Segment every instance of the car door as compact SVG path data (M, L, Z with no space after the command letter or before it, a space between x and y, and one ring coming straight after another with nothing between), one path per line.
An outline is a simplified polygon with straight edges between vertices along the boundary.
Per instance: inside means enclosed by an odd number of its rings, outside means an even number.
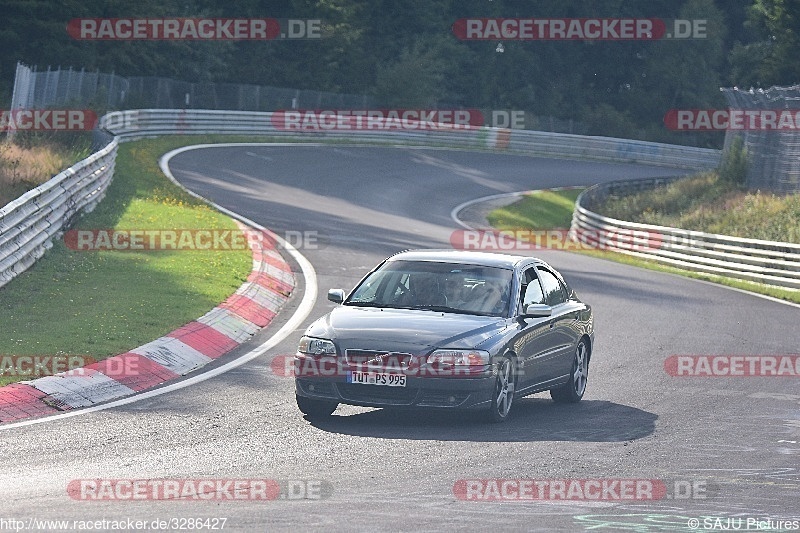
M573 350L577 341L576 332L574 326L579 317L581 307L569 300L569 293L567 289L555 273L544 267L538 267L538 273L544 293L544 302L552 307L553 311L549 321L548 352L547 364L545 368L549 380L558 380L570 374L573 361Z
M514 349L518 359L517 390L521 392L531 391L550 380L555 372L552 366L556 363L552 360L557 354L552 351L551 347L556 343L553 337L554 333L550 323L550 316L541 318L521 318L516 321L518 331L514 341ZM520 285L518 297L518 315L524 311L526 305L534 303L545 303L545 295L536 271L536 266L531 266L520 275Z

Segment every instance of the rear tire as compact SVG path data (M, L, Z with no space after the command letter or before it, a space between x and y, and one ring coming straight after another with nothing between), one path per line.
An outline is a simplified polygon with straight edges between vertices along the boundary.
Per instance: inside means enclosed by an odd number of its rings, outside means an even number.
M310 418L324 418L330 416L338 406L338 402L318 400L296 395L296 402L299 410Z
M581 339L576 347L572 368L569 381L561 386L550 390L551 397L555 402L564 403L576 403L581 400L585 392L588 380L588 367L590 354L585 339Z

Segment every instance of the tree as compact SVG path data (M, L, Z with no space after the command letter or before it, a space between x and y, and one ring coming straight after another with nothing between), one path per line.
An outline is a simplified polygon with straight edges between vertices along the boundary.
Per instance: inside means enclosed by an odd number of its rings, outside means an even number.
M746 43L738 43L734 45L730 54L731 72L731 82L735 85L745 87L768 87L774 85L792 85L800 83L800 11L800 0L755 0L749 11L748 26L755 35L755 41Z

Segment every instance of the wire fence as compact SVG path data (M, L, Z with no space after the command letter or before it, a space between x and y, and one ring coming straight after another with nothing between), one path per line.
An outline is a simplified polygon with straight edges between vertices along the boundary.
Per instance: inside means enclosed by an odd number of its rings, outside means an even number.
M364 110L381 108L383 104L370 95L342 94L329 92L247 84L225 83L192 83L161 77L128 77L70 68L41 70L18 62L12 99L11 109L39 109L63 107L89 108L101 113L130 109L201 109L266 112L290 109L325 110ZM524 121L522 129L583 135L589 132L588 124L572 119L565 119L523 111ZM493 122L493 110L481 109L489 126L507 127ZM441 103L430 109L455 109L460 107Z
M210 109L252 111L272 111L282 109L331 109L342 108L365 109L375 106L372 97L368 95L342 94L320 91L304 90L247 84L221 83L197 83L180 81L161 77L133 77L127 78L117 75L71 69L53 69L49 67L43 72L18 62L16 72L11 109L34 109L72 106L90 108L105 111L142 108L191 109Z
M770 129L765 127L737 130L727 130L724 148L726 152L738 136L743 139L749 162L746 184L750 189L768 190L778 193L791 193L800 192L800 124L796 123L792 127ZM773 111L792 110L791 116L800 118L800 84L789 87L775 87L765 90L754 90L744 91L737 88L727 88L721 89L731 109Z
M49 67L44 71L37 71L37 67L30 67L17 62L11 109L39 109L65 106L82 106L91 108L114 109L124 105L126 96L129 92L129 83L127 79L114 74L105 74L98 71L88 72L84 70L60 69L53 70Z

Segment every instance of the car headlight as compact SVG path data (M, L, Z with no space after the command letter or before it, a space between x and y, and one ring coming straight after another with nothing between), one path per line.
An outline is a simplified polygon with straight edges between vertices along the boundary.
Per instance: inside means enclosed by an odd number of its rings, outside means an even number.
M305 354L316 355L336 355L336 348L333 342L331 340L303 336L300 341L298 348L298 352Z
M489 352L482 350L473 350L441 349L435 351L428 356L427 360L428 364L446 364L456 366L481 366L490 364L490 357Z

